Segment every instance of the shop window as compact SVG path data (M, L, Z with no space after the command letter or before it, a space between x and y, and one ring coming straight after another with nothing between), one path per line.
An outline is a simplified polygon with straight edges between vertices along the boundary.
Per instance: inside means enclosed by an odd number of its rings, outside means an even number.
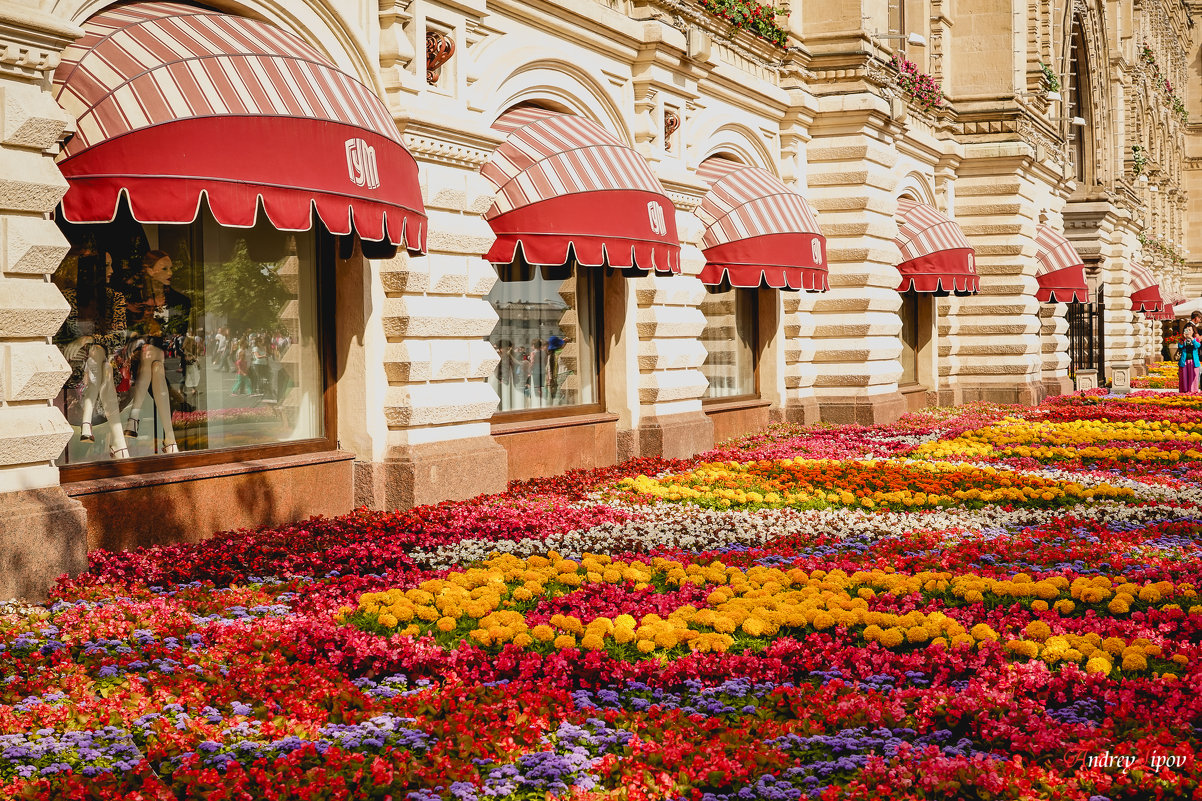
M709 383L703 399L725 399L757 395L756 371L758 354L758 339L757 320L758 290L716 286L709 287L701 306L706 322L701 338L707 350L707 357L701 368Z
M123 210L115 222L101 225L60 224L72 248L53 278L72 306L56 340L73 370L58 401L75 432L57 464L69 468L162 455L179 465L189 454L312 441L326 436L325 380L318 328L318 236L315 232L284 233L262 225L250 230L220 227L206 211L190 225L140 225Z
M501 360L489 382L500 397L499 414L534 417L600 410L600 318L602 270L579 267L573 262L561 267L534 267L521 262L498 266L498 281L487 297L499 318L490 338Z

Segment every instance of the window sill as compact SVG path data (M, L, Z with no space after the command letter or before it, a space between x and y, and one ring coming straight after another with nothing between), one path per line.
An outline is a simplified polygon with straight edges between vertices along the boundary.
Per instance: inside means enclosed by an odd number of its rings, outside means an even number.
M204 479L305 466L332 462L353 460L356 456L349 451L331 450L202 466L185 467L157 472L85 480L63 484L64 492L73 497L115 491L186 482Z
M929 391L925 385L919 383L899 384L898 390L902 395L906 395Z
M754 396L746 396L741 398L702 400L702 411L707 414L711 414L724 412L767 407L771 405L770 401Z
M541 430L615 422L620 418L617 414L603 412L517 421L496 421L491 424L491 434L495 436Z

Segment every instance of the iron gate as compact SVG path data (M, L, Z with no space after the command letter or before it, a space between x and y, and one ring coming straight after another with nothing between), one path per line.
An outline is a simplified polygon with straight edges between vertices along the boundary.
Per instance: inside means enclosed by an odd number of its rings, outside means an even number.
M1089 303L1069 303L1067 312L1070 366L1070 375L1075 376L1079 370L1097 370L1099 384L1106 382L1105 367L1105 308L1103 288L1099 287L1094 301Z

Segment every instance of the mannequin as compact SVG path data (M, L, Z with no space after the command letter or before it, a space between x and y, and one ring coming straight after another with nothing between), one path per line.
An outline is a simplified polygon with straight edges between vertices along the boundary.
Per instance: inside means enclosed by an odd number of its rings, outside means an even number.
M83 253L78 260L77 288L62 291L72 308L64 327L77 336L63 347L63 355L71 363L84 351L84 390L81 401L81 442L93 442L92 417L98 400L108 425L110 457L116 459L128 458L129 453L120 421L120 411L109 355L122 345L126 326L126 300L123 294L107 286L113 272L112 255L106 252L102 257L94 252ZM90 329L91 333L81 333Z
M135 438L139 436L142 410L147 394L151 394L163 426L162 453L179 453L173 426L169 391L164 363L168 338L187 323L191 304L187 298L170 287L173 270L172 260L163 250L151 250L142 258L142 300L127 305L130 326L135 332L134 358L138 372L129 403L130 413L125 429L125 435Z

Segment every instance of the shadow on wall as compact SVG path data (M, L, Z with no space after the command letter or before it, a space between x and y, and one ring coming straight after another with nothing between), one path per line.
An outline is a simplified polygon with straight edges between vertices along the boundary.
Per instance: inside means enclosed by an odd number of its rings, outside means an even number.
M78 573L86 567L86 539L83 507L65 494L59 486L6 494L0 514L0 601L12 598L41 601L61 573Z
M336 516L352 510L352 455L347 453L325 453L142 476L115 488L115 481L83 482L67 488L87 509L87 549L125 550L138 547L200 541L220 531L282 525L314 515Z

